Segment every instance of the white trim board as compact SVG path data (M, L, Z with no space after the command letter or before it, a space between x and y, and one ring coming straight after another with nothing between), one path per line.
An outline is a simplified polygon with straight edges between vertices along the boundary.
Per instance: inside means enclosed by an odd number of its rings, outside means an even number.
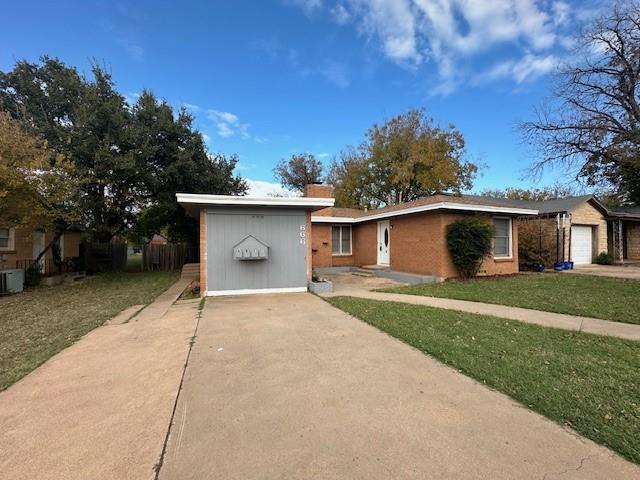
M308 207L333 207L335 200L334 198L296 197L261 197L220 195L198 194L177 193L176 196L178 203L185 204L214 205L255 206Z
M307 292L307 287L288 287L284 288L273 288L251 289L228 290L208 291L206 292L206 296L220 296L243 295L259 294L282 293L298 293Z
M414 207L358 217L340 217L318 216L312 216L312 223L345 223L349 224L356 223L362 223L370 221L406 215L428 211L439 210L458 210L521 215L537 215L539 210L530 209L493 206L455 203L449 202L439 202L435 203L422 205Z

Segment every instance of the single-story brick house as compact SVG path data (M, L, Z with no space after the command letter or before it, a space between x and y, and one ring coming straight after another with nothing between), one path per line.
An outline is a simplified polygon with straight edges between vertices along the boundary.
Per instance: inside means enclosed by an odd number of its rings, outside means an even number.
M0 269L25 268L43 251L53 238L53 230L17 228L0 225ZM80 251L81 233L80 229L71 229L62 234L57 242L59 247L62 259L66 260L80 256ZM53 271L53 262L52 253L49 249L40 261L43 273L49 273L49 270Z
M518 272L518 225L515 218L535 215L539 212L535 208L507 205L496 199L468 196L436 195L397 205L369 210L328 208L315 212L312 216L312 263L315 268L366 266L386 267L393 271L432 276L439 280L458 276L446 243L446 226L465 216L472 215L485 218L495 226L495 234L492 253L482 264L480 274L489 275L512 274ZM327 185L308 185L304 195L318 198L332 196L332 188Z
M209 296L237 294L289 292L306 291L313 269L375 265L402 273L431 276L438 280L458 276L446 244L446 226L458 219L470 215L479 216L494 224L496 232L492 255L485 260L480 273L488 275L518 273L518 227L515 218L539 213L535 209L504 206L491 199L438 195L394 206L367 211L363 210L334 208L331 186L309 184L303 197L291 198L268 197L264 198L177 193L177 200L189 213L200 219L200 270L201 292Z

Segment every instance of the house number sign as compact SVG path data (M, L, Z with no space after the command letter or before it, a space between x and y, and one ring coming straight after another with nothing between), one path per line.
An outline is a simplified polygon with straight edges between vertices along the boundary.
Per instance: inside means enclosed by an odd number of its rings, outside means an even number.
M306 245L306 225L302 224L304 225L300 225L300 230L299 234L300 238L300 244L302 245Z

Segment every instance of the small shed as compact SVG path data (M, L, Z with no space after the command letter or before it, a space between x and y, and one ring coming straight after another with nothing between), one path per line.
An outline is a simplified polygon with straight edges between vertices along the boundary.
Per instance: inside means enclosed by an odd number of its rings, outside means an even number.
M334 205L334 198L290 197L249 197L178 193L177 200L190 214L199 218L200 228L200 278L202 294L209 296L306 291L311 275L311 212Z

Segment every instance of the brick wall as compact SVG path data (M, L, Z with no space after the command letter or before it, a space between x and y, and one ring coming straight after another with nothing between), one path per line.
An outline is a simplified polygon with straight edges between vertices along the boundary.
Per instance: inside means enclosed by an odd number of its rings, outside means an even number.
M640 223L627 223L627 258L631 260L640 260Z
M390 269L402 272L441 276L442 260L444 241L441 213L425 213L415 215L400 217L390 220ZM374 243L378 238L374 237Z
M332 267L331 240L331 225L327 224L313 224L311 237L312 253L312 259L313 267Z
M311 245L312 251L313 267L325 268L328 267L347 266L360 265L355 260L355 256L359 243L356 239L356 232L358 228L354 226L352 233L352 252L354 255L332 255L331 230L332 225L317 223L312 225Z
M306 230L305 234L306 258L306 267L307 281L310 281L312 277L313 259L313 249L312 242L313 234L311 218L311 212L307 210L306 217Z
M354 264L358 266L369 265L373 265L377 263L377 222L370 222L368 223L353 225L353 235L352 239L353 243Z
M200 292L201 296L205 296L207 291L207 234L206 213L206 209L201 209L199 215L200 233L199 231L200 255Z
M596 208L590 203L586 202L578 207L570 211L572 225L590 225L594 227L593 254L594 258L601 252L608 252L608 241L606 217ZM569 254L570 236L567 234L565 247L567 257Z
M30 260L33 256L33 236L32 229L16 228L14 232L14 250L8 251L0 252L0 269L5 268L15 268L18 260ZM81 239L81 233L76 231L71 231L64 234L62 255L65 259L79 256L79 247ZM44 246L46 247L53 239L54 231L45 232ZM52 259L52 253L49 249L43 257L47 260Z
M304 197L321 198L333 198L333 188L331 185L323 184L309 184L304 187L303 195Z

